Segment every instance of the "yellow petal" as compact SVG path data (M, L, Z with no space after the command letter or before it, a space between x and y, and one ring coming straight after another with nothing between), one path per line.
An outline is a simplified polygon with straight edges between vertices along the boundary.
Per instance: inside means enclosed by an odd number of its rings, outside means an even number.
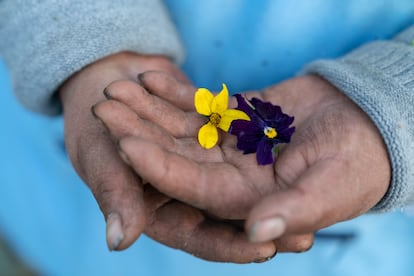
M217 144L218 138L218 133L217 128L212 125L209 122L201 127L198 133L198 140L200 144L203 148L209 149L213 147Z
M239 110L233 109L228 109L222 114L220 122L218 127L227 132L229 129L232 121L237 119L246 120L250 121L250 117L244 112Z
M228 105L229 95L227 87L224 83L222 85L223 87L220 93L215 96L212 102L211 107L211 111L214 113L222 114L226 109L227 111Z
M214 98L214 95L207 89L203 88L199 88L195 93L194 103L197 112L202 115L208 116L212 114L211 106Z

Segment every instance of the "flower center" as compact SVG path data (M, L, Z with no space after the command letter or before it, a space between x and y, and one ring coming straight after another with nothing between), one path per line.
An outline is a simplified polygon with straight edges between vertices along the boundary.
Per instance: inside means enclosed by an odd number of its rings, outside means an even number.
M264 133L266 136L266 137L271 139L276 137L278 134L276 130L274 129L276 128L269 127L265 127L264 129Z
M213 126L218 127L219 124L221 120L221 118L220 114L216 113L212 113L209 118L209 121Z

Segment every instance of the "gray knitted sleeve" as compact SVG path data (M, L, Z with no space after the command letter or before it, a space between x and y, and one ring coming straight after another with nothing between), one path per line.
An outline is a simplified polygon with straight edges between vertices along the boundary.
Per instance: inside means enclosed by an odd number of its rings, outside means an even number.
M61 107L55 92L62 83L75 72L87 65L105 56L122 51L129 51L144 54L163 54L178 62L182 59L183 51L175 30L162 3L157 0L123 0L119 1L105 0L94 1L90 0L36 0L2 0L0 4L0 54L5 61L10 70L15 91L19 100L28 108L34 111L52 115L60 113Z
M367 44L336 60L324 60L316 61L306 66L304 72L318 74L333 84L344 93L365 111L376 125L381 133L387 147L392 166L392 181L386 194L383 198L372 210L382 212L413 204L414 200L414 48L413 44L414 36L414 27L410 27L390 41L378 41Z

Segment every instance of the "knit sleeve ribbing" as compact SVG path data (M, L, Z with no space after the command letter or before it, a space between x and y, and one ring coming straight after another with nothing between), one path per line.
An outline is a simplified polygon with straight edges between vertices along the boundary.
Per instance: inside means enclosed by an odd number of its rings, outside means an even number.
M321 60L310 63L304 69L305 73L318 74L330 82L345 94L367 113L379 130L387 147L392 167L392 180L386 194L382 199L372 210L378 212L386 211L412 204L414 200L414 47L412 43L414 39L414 26L397 35L393 40L385 41L376 41L363 46L340 58L333 60Z
M109 0L91 1L48 0L36 1L14 0L2 0L0 4L0 54L5 61L11 73L15 92L22 104L33 111L51 115L60 113L61 108L60 103L55 93L59 86L71 75L85 66L101 58L117 52L128 51L143 54L158 54L165 55L176 61L182 60L183 51L175 29L170 20L167 11L159 0L131 0L113 1Z

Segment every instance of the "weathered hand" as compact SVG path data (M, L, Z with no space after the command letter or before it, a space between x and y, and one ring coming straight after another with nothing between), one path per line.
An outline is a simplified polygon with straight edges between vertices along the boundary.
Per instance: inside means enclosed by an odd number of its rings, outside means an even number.
M133 172L120 159L116 149L101 124L94 119L91 112L91 106L104 99L102 92L105 87L114 80L127 79L134 80L139 72L152 69L162 70L180 77L180 72L167 58L159 56L142 56L126 53L121 53L103 59L85 68L73 76L63 84L60 90L60 94L64 108L65 138L66 145L69 156L76 170L92 191L107 221L107 238L108 246L111 250L126 248L134 242L143 230L145 222L141 183Z
M203 149L199 144L196 138L198 130L206 119L192 111L183 111L193 109L193 97L194 87L187 85L181 85L167 75L163 74L164 79L155 80L151 83L155 85L166 85L161 89L148 89L154 92L171 91L170 95L163 95L181 106L176 107L172 103L150 94L143 88L133 83L120 82L110 85L106 90L107 97L113 100L98 104L95 108L95 114L102 119L116 140L120 140L121 146L137 173L155 187L164 193L201 209L214 216L226 219L245 219L248 212L254 203L267 194L275 191L279 188L275 183L273 166L258 166L252 155L245 155L234 147L235 137L228 135L223 135L220 146L207 150ZM144 84L150 84L146 80L151 73L145 75ZM143 156L140 150L146 151ZM144 145L136 147L136 143Z
M240 227L219 222L212 221L199 211L187 205L172 200L147 186L144 187L140 178L121 160L115 147L102 124L92 116L91 107L98 102L104 99L103 91L105 87L115 80L122 80L137 84L136 75L145 70L161 70L169 73L185 81L184 75L166 58L153 56L142 56L126 53L122 53L104 59L85 68L65 83L61 89L61 95L64 108L65 130L65 137L68 153L76 170L92 191L107 221L107 237L108 247L112 250L121 250L132 244L142 232L144 228L155 239L177 248L183 249L205 259L220 261L245 262L262 261L275 254L275 245L271 242L254 245L248 242L246 234L240 231Z
M221 150L203 150L194 139L194 135L200 125L204 122L203 118L190 112L186 113L162 99L149 94L141 87L130 81L121 81L111 84L106 90L106 94L111 100L97 104L94 109L96 114L107 125L115 141L130 136L138 138L156 139L161 146L169 147L173 143L174 150L191 157L195 157L200 161L210 162L224 159ZM149 82L143 79L144 83L155 85L152 89L170 93L165 95L171 102L184 109L193 109L193 94L195 89L189 85L183 85L167 75L154 72L145 74L149 77ZM246 218L248 206L243 200L250 203L262 196L259 191L250 191L250 187L246 187L245 194L239 193L241 197L234 200L218 190L219 200L226 198L230 205L234 206L233 211L227 210L228 206L225 204L218 208L215 201L211 205L211 209L201 206L203 210L206 210L215 217L220 219L224 218ZM312 245L313 235L302 235L300 236L287 236L277 242L278 252L296 252L306 250ZM160 240L161 235L154 237L153 232L156 227L152 229L146 229L147 234L168 245L180 248L190 252L189 248L184 248L176 243L171 244L172 238L170 241ZM230 153L234 154L251 162L251 156L242 155L231 146ZM269 166L258 169L268 174L271 179L273 170ZM181 199L180 186L171 193ZM166 227L165 236L172 236L175 234ZM192 201L190 197L185 199L199 207L199 201ZM183 195L187 194L188 185L184 185L183 190ZM269 189L273 189L274 184L267 181ZM160 210L154 210L148 217L152 217ZM229 261L242 261L234 256ZM266 179L259 172L256 178ZM144 117L153 119L153 122L143 119ZM242 250L247 257L247 247ZM211 222L210 216L205 216L206 220ZM228 248L225 242L220 248ZM139 113L143 118L139 118L135 112ZM182 138L175 139L172 134ZM130 109L127 105L133 106L134 110ZM246 211L242 211L243 206L246 206ZM163 125L164 129L155 124ZM252 167L258 167L253 163ZM212 195L206 195L209 199ZM205 237L199 240L206 240ZM118 101L128 104L123 104Z
M289 80L281 84L269 88L263 91L263 97L284 107L287 112L295 116L296 132L290 144L284 149L275 165L276 183L281 187L281 191L268 196L255 206L250 213L246 225L251 240L256 241L270 240L286 233L306 233L315 231L341 221L347 220L362 214L374 206L385 194L390 183L391 169L385 145L378 130L364 112L341 92L324 80L316 76L307 76Z
M100 116L116 139L120 139L120 147L125 160L144 178L161 191L173 197L198 207L214 215L231 219L247 217L251 207L255 206L250 213L246 226L252 241L270 240L285 235L311 233L321 228L342 220L349 219L368 210L380 199L387 189L390 176L390 169L384 145L376 128L361 110L332 86L318 77L308 76L290 80L259 93L248 93L249 98L253 96L282 106L285 112L295 116L297 131L289 145L282 148L275 166L257 166L254 154L243 155L235 147L235 138L224 134L219 146L207 151L200 147L194 137L203 120L193 112L193 98L184 96L195 88L183 85L163 74L149 72L141 77L144 86L153 93L177 105L176 107L138 88L122 89L121 85L108 90L109 96L115 100L101 104L100 108L118 109L119 119L109 116ZM155 117L149 110L157 110Z

